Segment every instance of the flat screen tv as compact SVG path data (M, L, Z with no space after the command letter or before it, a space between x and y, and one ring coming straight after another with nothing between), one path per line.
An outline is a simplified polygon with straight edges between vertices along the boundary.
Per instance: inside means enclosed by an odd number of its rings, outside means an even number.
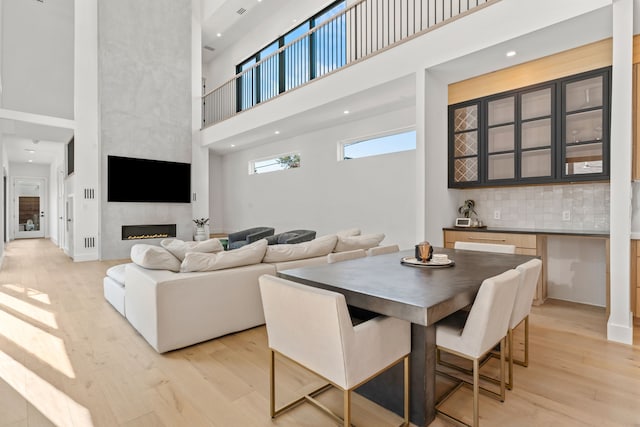
M149 202L172 203L190 203L191 181L190 164L174 162L114 156L108 156L108 202Z

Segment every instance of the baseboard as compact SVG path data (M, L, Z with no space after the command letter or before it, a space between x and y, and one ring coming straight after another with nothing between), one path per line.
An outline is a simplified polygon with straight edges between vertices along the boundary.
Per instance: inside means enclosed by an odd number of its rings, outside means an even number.
M95 254L80 254L72 257L73 261L76 262L99 261L99 257Z
M627 325L616 324L609 322L607 324L607 340L625 344L632 345L633 343L633 314L629 312L629 321Z

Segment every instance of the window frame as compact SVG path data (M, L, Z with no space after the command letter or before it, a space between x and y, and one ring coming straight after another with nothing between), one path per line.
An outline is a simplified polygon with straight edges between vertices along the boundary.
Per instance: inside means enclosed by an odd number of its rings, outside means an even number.
M252 78L256 80L251 96L252 104L243 107L243 85L240 83L246 75L238 76L243 70L243 66L254 60L256 64L265 58L260 57L262 52L269 47L276 43L279 49L285 46L284 40L291 34L296 32L299 28L305 25L309 25L309 31L323 22L319 22L318 18L340 5L343 4L345 9L348 7L347 0L336 0L309 18L297 24L278 38L267 43L256 52L246 58L235 66L236 82L236 111L239 112L253 107L263 101L260 96L261 92L260 83L260 66L258 66ZM312 80L316 77L316 71L314 37L310 37L308 50L307 54L308 58L308 79L304 82L297 84L291 88L289 90L304 84ZM287 84L286 77L285 57L284 52L280 52L278 61L279 65L278 74L279 72L277 94L285 93ZM345 38L347 33L345 30Z
M337 158L338 162L373 157L394 154L414 150L418 147L411 149L370 155L361 157L345 158L345 148L346 146L378 139L394 135L398 135L417 131L415 126L407 126L405 127L397 128L389 130L346 139L338 141L337 148ZM417 136L416 138L416 147L417 145Z
M297 169L301 168L302 164L302 156L300 151L293 151L289 152L273 155L266 156L255 159L249 160L248 165L248 173L250 176L255 175L262 175L273 172L280 172L293 169ZM296 156L296 154L299 158L299 166L291 168L284 168L262 172L257 172L255 168L255 164L257 163L271 160L276 161L280 158L288 156Z

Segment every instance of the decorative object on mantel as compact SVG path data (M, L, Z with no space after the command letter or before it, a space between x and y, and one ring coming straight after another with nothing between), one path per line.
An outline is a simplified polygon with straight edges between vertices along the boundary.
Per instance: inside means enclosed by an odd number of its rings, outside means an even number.
M205 231L205 225L207 225L209 221L209 218L203 218L197 219L197 218L192 221L195 223L196 227L194 238L195 241L203 241L208 239L207 235Z
M474 227L476 228L483 227L482 221L478 218L475 209L475 201L471 199L468 199L464 201L463 205L458 208L458 213L464 216L462 218L458 217L455 221L455 227ZM477 218L473 218L474 215Z

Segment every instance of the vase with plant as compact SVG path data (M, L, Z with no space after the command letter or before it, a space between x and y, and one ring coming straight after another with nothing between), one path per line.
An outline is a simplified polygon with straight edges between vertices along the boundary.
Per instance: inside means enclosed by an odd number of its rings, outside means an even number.
M472 218L472 214L477 216L477 214L475 210L475 204L474 200L468 199L463 202L463 205L458 208L458 213L464 216L464 218Z
M199 219L197 218L192 221L195 223L196 228L194 236L194 240L197 241L203 241L207 239L205 228L205 227L209 222L209 218L201 218Z

